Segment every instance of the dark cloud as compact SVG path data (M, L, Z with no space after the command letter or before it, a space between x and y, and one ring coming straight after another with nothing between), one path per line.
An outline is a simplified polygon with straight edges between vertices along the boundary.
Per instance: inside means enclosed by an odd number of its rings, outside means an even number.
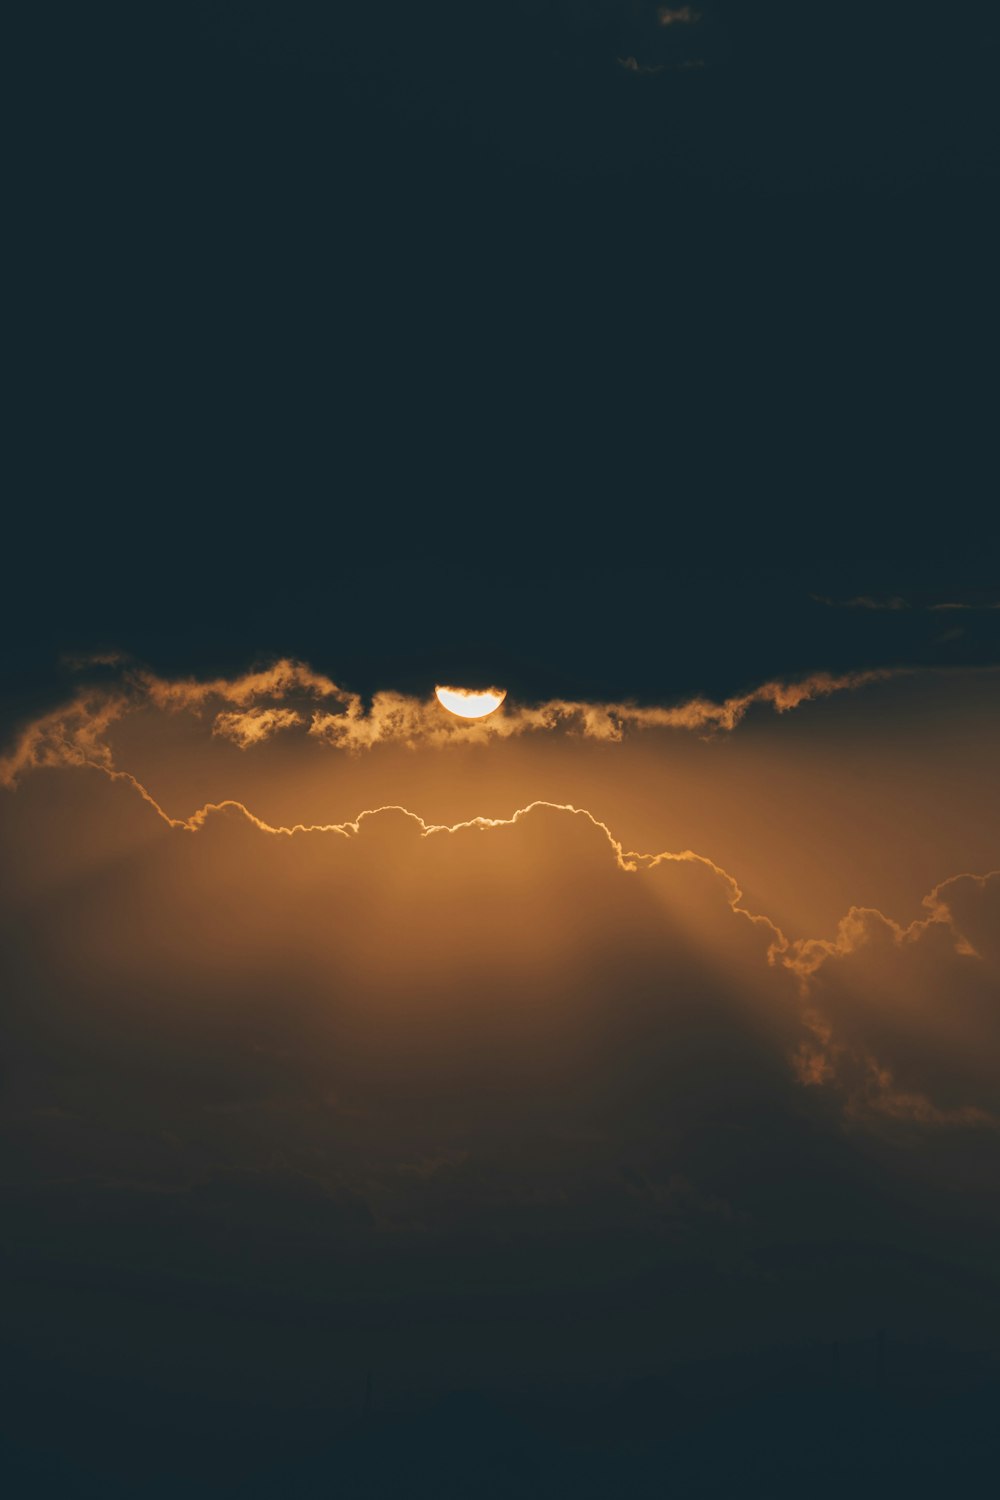
M1000 604L991 599L969 599L961 601L935 601L922 599L912 602L899 596L877 598L866 594L838 601L817 596L817 602L840 608L896 612L913 608L934 612L991 611L1000 609Z
M905 932L876 912L850 914L837 939L789 945L769 919L746 912L733 878L697 855L626 856L591 815L544 804L512 819L434 830L400 808L362 816L353 826L273 838L239 808L206 813L193 833L164 825L128 785L83 778L79 809L63 834L86 842L96 866L39 909L22 908L15 1052L47 1059L48 1083L34 1094L15 1067L17 1113L36 1121L45 1142L72 1143L75 1173L134 1177L148 1137L155 1179L178 1187L237 1149L257 1171L277 1156L364 1197L375 1181L390 1222L394 1187L486 1172L495 1192L557 1204L579 1172L577 1209L607 1226L611 1185L623 1210L639 1211L617 1175L624 1153L665 1183L681 1172L709 1202L721 1194L672 1155L678 1131L706 1132L718 1111L809 1110L810 1081L854 1111L859 1099L917 1123L990 1124L996 1104L993 1036L997 982L988 910L996 880L961 876L935 893L930 917ZM147 823L144 841L123 861L100 852L121 820ZM340 1124L320 1143L313 1128L325 1116ZM458 1196L474 1219L476 1197Z

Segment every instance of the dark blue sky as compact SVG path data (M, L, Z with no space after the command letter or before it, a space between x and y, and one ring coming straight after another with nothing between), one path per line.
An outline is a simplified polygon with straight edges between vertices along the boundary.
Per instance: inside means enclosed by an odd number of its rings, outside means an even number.
M983 661L996 652L995 619L968 614L944 641L936 617L834 612L812 596L974 601L995 597L994 244L996 21L990 8L762 6L703 1L694 20L660 24L658 6L612 0L536 5L277 6L263 1L48 18L19 118L24 206L17 218L15 434L22 460L8 526L6 682L15 705L45 692L59 652L117 646L170 670L241 664L247 654L306 654L364 690L483 667L527 691L661 695L731 689L776 673L909 660ZM664 643L681 640L684 666L664 670Z

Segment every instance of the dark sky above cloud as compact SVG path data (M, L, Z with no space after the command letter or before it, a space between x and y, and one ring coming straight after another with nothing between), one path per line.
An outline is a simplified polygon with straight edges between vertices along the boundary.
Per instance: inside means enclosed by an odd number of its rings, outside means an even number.
M822 620L809 595L959 598L995 587L990 540L992 240L991 26L982 6L953 23L917 7L698 6L699 21L660 27L654 5L289 7L261 3L62 24L40 53L48 71L24 114L23 339L18 360L23 492L8 521L11 565L3 600L9 696L35 707L34 683L63 651L123 648L164 670L241 670L258 652L303 655L348 676L360 691L422 683L427 672L484 669L532 692L669 697L703 691L724 696L763 678L927 658L978 661L996 650L995 630L979 619L948 643L927 622ZM704 45L705 69L633 77L617 59L693 54Z

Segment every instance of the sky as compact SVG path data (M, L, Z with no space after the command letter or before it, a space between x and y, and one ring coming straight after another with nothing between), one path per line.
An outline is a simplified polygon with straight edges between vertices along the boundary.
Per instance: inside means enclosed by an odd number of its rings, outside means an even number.
M652 5L614 0L341 8L259 1L49 18L28 46L19 111L11 496L4 523L0 729L4 1471L23 1495L469 1494L516 1495L802 1493L968 1490L988 1472L999 1353L997 1220L1000 584L995 507L995 20L985 7ZM490 717L456 719L433 696L437 684L507 691Z

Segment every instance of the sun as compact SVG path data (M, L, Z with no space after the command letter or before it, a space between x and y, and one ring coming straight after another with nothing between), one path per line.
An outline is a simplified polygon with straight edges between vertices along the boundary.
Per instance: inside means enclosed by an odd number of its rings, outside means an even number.
M457 716L468 719L480 719L494 712L503 701L507 690L494 687L474 690L440 685L435 688L436 698L444 708Z

